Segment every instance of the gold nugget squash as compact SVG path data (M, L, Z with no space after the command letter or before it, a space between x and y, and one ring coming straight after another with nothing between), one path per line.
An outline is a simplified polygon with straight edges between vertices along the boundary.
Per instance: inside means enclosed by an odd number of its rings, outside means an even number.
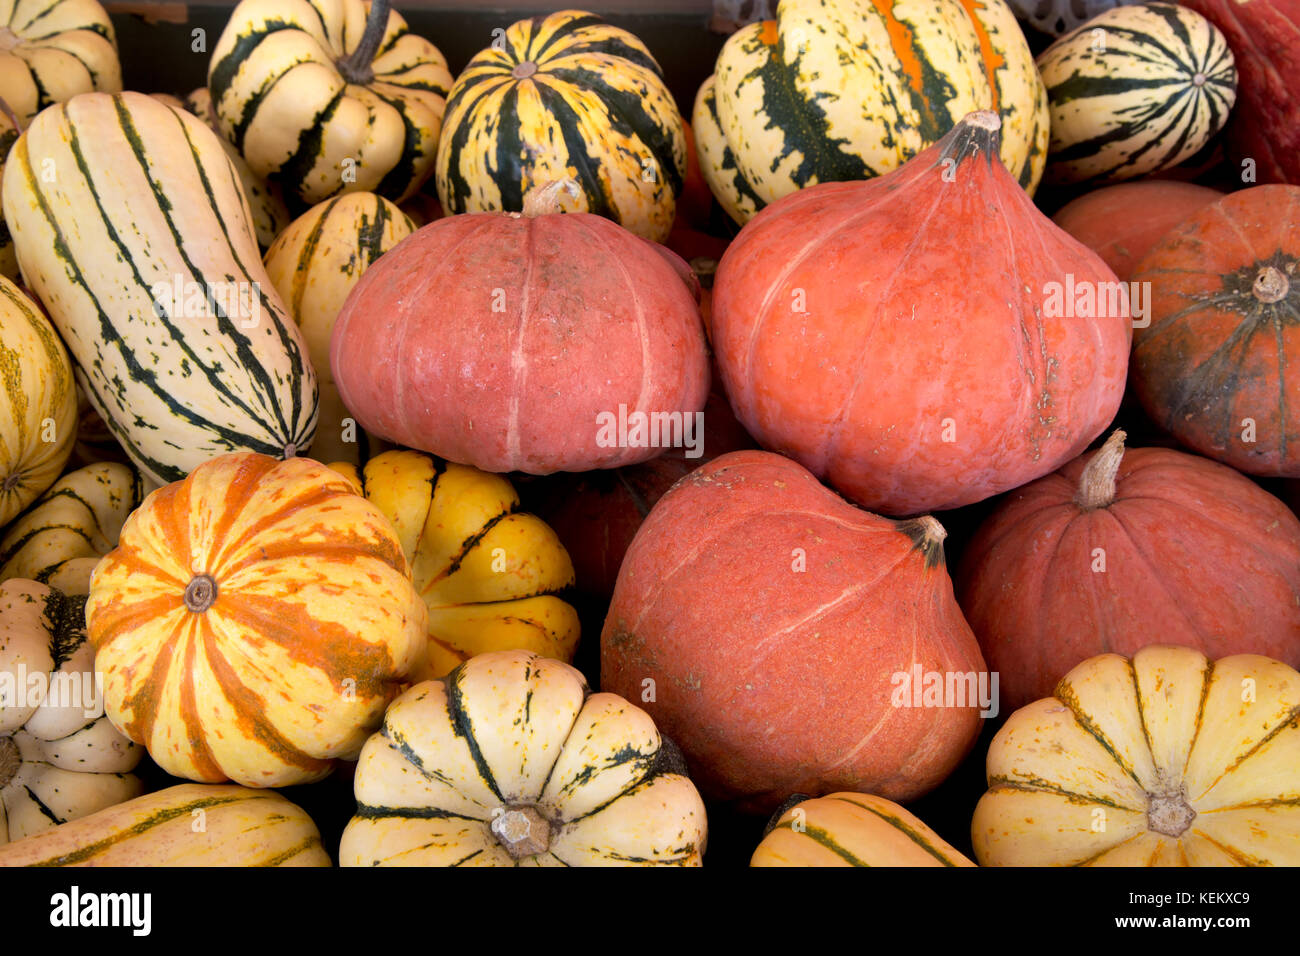
M152 493L126 523L117 546L94 571L87 607L88 629L104 679L106 710L116 725L147 748L156 763L173 775L204 782L233 781L250 786L279 786L319 779L330 771L334 758L354 758L424 647L425 608L410 583L407 562L389 522L336 473L306 458L283 461L248 452L214 458L183 480Z
M974 849L980 864L1005 866L1300 866L1300 673L1263 655L1235 655L1212 662L1195 649L1151 645L1128 659L1112 653L1092 658L1072 669L1058 684L1054 695L1017 710L994 738L987 757L988 792L979 800L972 826Z
M341 866L699 866L706 845L706 811L673 745L660 735L647 713L612 693L592 693L580 673L566 664L519 650L480 655L439 681L418 683L397 699L386 714L383 729L370 738L362 752L354 779L358 812L344 830L338 859Z

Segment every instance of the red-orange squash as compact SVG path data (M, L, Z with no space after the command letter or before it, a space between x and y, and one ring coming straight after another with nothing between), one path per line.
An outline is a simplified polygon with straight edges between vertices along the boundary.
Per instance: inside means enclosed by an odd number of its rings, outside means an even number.
M863 507L897 516L967 505L1039 477L1079 454L1103 429L1119 407L1127 366L1130 333L1127 306L1096 294L1117 282L1102 260L1045 218L998 158L1000 120L995 112L971 112L939 142L893 172L869 181L814 185L771 205L742 230L720 262L713 295L713 341L725 387L740 420L764 447L789 455ZM1094 304L1075 309L1073 290L1092 287Z
M991 687L978 646L957 605L944 563L942 526L931 516L896 522L846 504L794 461L763 451L741 451L722 456L688 474L660 500L637 533L619 575L601 639L601 687L639 703L681 748L705 797L733 802L743 811L768 812L794 792L818 795L844 790L868 791L891 800L908 800L934 787L956 766L974 741Z
M1116 431L1102 448L1009 495L979 529L962 557L957 578L958 599L993 671L999 671L1003 709L1010 710L1051 694L1059 679L1083 660L1109 651L1129 657L1148 644L1171 643L1197 649L1212 659L1242 653L1258 654L1300 666L1300 520L1280 501L1232 469L1200 457L1165 448L1124 449L1124 432Z
M1264 185L1236 192L1196 212L1160 240L1136 266L1133 281L1150 284L1149 326L1135 326L1131 374L1134 393L1149 416L1188 448L1251 474L1300 478L1300 324L1300 186Z

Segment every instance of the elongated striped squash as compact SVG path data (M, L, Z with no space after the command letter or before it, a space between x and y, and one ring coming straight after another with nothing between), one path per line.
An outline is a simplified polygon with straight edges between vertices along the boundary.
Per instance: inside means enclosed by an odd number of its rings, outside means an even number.
M1048 140L1046 95L1026 41L1005 0L779 0L775 20L752 23L733 34L720 52L714 72L697 93L692 119L701 169L716 199L742 225L767 204L806 186L826 182L867 179L889 172L941 138L969 111L995 109L1002 117L1001 161L1031 195L1042 174Z
M1233 55L1220 31L1196 11L1170 3L1153 2L1115 8L1099 15L1053 43L1037 60L1050 100L1051 132L1047 177L1056 183L1115 182L1172 167L1193 155L1224 127L1236 98L1236 69Z
M55 481L71 453L77 431L76 388L66 350L40 308L9 280L0 276L0 529Z
M304 335L313 367L317 370L320 412L310 456L325 463L342 459L360 465L370 458L380 441L361 429L342 402L330 368L331 335L342 305L365 270L383 254L416 229L415 223L395 205L374 193L358 192L342 195L318 204L287 227L266 253L265 264L272 281Z
M25 123L47 106L90 91L119 92L122 88L121 71L113 26L107 13L97 0L6 0L0 4L0 96L21 123Z
M580 185L581 197L576 209L608 217L644 238L662 242L670 232L685 171L685 137L683 122L656 61L638 38L582 10L566 10L513 23L499 40L476 55L457 79L448 100L445 127L437 158L437 192L447 214L490 211L522 212L525 195L535 186L570 178Z
M274 791L256 790L230 785L190 784L178 785L122 803L86 817L0 847L0 867L31 866L56 866L173 867L330 866L330 858L322 846L317 826L303 810Z
M418 683L396 700L386 713L382 730L368 740L358 761L354 786L358 810L343 832L339 855L340 866L700 866L707 838L706 811L675 746L662 737L646 712L612 693L592 693L581 673L566 664L521 651L505 651L477 656L441 680Z
M301 337L264 270L238 176L215 134L196 117L172 109L141 93L87 93L43 112L19 138L4 171L3 202L24 276L43 302L72 354L79 383L140 471L160 483L177 480L205 460L236 449L288 457L310 445L316 423L316 380Z
M209 68L208 86L221 130L259 177L273 177L289 196L308 206L344 191L372 191L398 202L412 195L432 173L447 93L452 79L442 55L432 43L409 32L405 20L383 0L243 0L235 8L214 49Z
M751 858L750 867L868 867L875 866L936 867L971 867L975 865L908 810L887 799L863 793L840 792L787 805L770 826Z

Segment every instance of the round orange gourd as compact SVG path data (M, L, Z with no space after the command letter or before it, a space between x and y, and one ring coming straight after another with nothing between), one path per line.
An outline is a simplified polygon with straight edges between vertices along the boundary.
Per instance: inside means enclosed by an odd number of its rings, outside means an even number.
M282 786L318 779L329 772L334 758L354 758L425 647L425 607L410 581L409 568L392 525L341 476L315 461L298 458L281 461L255 453L232 453L205 462L184 479L151 493L123 526L119 545L95 568L86 607L88 636L96 648L109 718L170 774L202 782L234 781L250 787Z

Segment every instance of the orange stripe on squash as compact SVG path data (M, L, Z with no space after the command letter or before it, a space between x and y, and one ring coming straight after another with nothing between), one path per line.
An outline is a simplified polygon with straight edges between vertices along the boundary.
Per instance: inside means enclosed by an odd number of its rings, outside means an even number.
M979 41L981 56L990 87L992 100L989 108L1000 112L1000 99L998 86L996 80L996 71L1006 65L1006 59L993 47L991 39L976 12L988 9L981 0L959 0L970 19Z
M762 28L760 34L760 41L767 46L775 46L779 39L778 25L776 20L767 20L762 22Z
M924 95L924 80L921 62L915 51L914 44L914 35L908 26L894 17L895 0L871 0L883 18L894 54L897 58L909 84L918 96L922 108L931 124L936 123L930 104Z

